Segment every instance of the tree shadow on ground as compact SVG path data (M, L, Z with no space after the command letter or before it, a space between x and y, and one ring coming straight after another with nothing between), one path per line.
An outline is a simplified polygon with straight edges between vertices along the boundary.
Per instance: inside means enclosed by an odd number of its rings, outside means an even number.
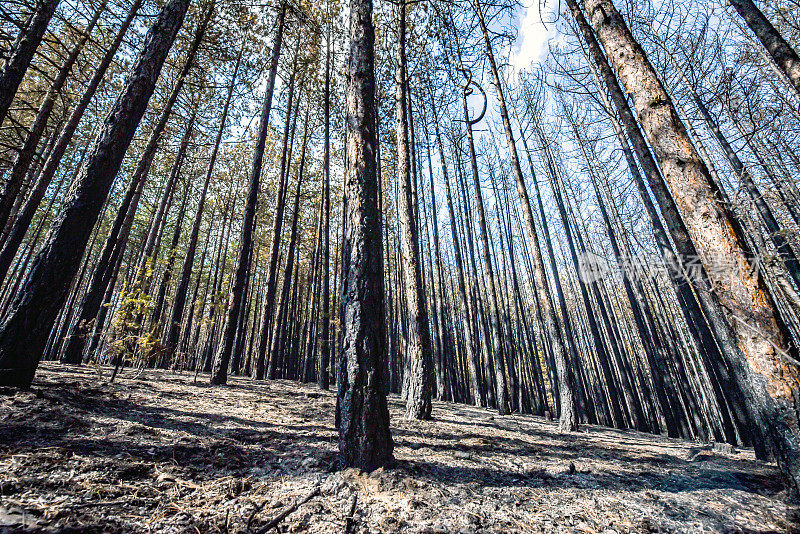
M756 472L745 463L714 457L714 464L691 463L672 454L630 450L631 443L653 444L645 438L619 431L596 440L599 431L591 428L589 434L560 434L535 420L524 429L519 421L490 416L476 408L457 407L454 414L478 415L482 420L471 423L455 420L451 413L440 421L456 427L426 428L409 421L392 427L397 452L408 453L423 448L444 459L463 453L458 462L414 459L398 460L393 468L404 474L437 483L472 483L489 487L532 487L595 488L638 490L653 489L674 493L707 489L728 489L775 496L782 489L775 478ZM42 411L34 418L21 417L0 423L0 446L7 450L38 446L60 447L76 453L108 457L121 454L137 462L174 462L179 465L206 465L236 474L294 452L300 459L313 458L307 469L327 470L333 461L335 428L315 423L277 423L223 413L210 413L134 402L108 386L86 384L84 373L81 380L38 379L34 393ZM112 434L100 440L81 437L101 417L132 424L132 435ZM285 394L283 382L253 384L237 378L234 387L260 397L267 394ZM288 397L302 400L313 416L322 415L321 404L330 393L294 392ZM495 432L498 427L533 435L542 446L519 439L487 435L465 428L470 426ZM129 389L152 389L155 394L171 399L182 398L178 393L166 394L143 378L125 385ZM579 464L594 461L628 465L628 469L584 469ZM157 431L184 433L177 442L167 443ZM496 464L498 457L528 463L528 468ZM541 464L558 465L562 471L544 470ZM179 375L175 380L185 387L190 380ZM390 399L395 409L400 407L399 399ZM570 472L569 464L578 463L577 471ZM144 439L135 435L150 433Z

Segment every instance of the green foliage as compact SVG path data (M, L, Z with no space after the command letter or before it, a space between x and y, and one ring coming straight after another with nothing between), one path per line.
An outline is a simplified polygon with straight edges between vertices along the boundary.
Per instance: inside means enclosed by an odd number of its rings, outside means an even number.
M128 364L139 367L153 363L164 354L164 347L154 328L145 329L145 321L152 313L154 304L152 296L147 290L153 274L152 262L148 261L144 268L136 278L131 287L125 285L121 291L119 305L107 335L106 346L106 353L112 357L112 361L122 361Z

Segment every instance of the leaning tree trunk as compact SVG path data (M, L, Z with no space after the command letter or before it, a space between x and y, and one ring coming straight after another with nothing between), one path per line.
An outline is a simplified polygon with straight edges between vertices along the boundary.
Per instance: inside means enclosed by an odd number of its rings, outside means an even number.
M104 127L96 139L81 173L73 184L44 246L35 259L25 284L15 299L3 325L0 329L0 385L29 387L59 310L64 302L71 282L77 272L90 235L129 145L149 102L165 59L183 22L190 0L171 0L162 8L150 29L121 93L104 122Z
M350 0L350 52L347 97L345 195L344 217L345 230L342 255L342 312L343 328L338 383L337 412L340 460L341 465L371 471L384 465L392 459L393 442L390 434L387 398L389 381L386 354L386 347L381 220L378 208L378 192L380 185L376 171L375 149L376 145L375 116L374 31L371 0Z
M400 0L398 28L399 41L397 55L398 62L397 71L397 153L398 161L397 170L399 187L398 202L398 217L401 230L401 247L403 266L403 284L408 316L407 324L406 357L409 363L406 394L406 418L429 419L431 414L432 362L431 342L420 260L419 237L415 206L417 201L412 183L409 144L407 81L405 45L406 37L406 0Z
M36 155L36 150L44 134L57 99L62 96L61 92L65 85L76 61L101 15L105 9L106 0L96 9L92 18L59 70L54 80L40 105L21 148L18 153L11 170L2 195L0 201L0 243L3 242L8 221L25 177L30 169Z
M766 289L764 281L747 256L747 246L735 232L732 216L716 197L707 168L698 155L671 101L643 50L610 0L583 0L593 27L621 81L631 95L642 126L685 223L713 285L714 294L721 304L740 351L728 351L725 355L732 369L751 416L758 426L763 428L792 493L796 495L800 489L800 443L796 397L800 381L800 371L785 360L789 350L788 337L777 310ZM727 268L719 269L720 262Z
M796 52L758 8L752 0L729 0L730 3L762 43L781 72L786 75L797 94L800 95L800 58Z
M279 362L281 354L281 347L284 341L282 334L286 332L287 325L292 319L286 315L287 312L296 253L298 236L298 224L300 208L302 181L304 177L309 121L307 109L306 112L304 130L296 185L293 203L293 208L289 242L284 271L282 288L270 342L269 357L271 362ZM289 378L286 374L281 378Z
M24 29L18 36L13 46L13 52L0 71L0 126L3 123L20 84L26 72L43 37L49 23L58 5L61 0L39 0L36 5L35 10Z
M710 282L701 264L698 269L685 267L699 257L672 196L665 183L630 107L626 97L591 28L575 0L568 0L569 6L604 81L608 95L612 100L655 198L659 204L669 235L663 225L640 173L628 150L623 149L653 231L655 240L662 255L686 320L697 343L709 373L715 376L711 383L722 412L726 438L735 442L736 434L730 415L735 416L741 433L749 428L756 429L750 422L741 395L730 395L738 389L721 352L738 351L736 341L722 314L722 310L711 294ZM761 441L755 441L757 455ZM723 408L729 404L733 408L729 411ZM670 236L675 247L673 252ZM601 87L601 97L605 98Z
M48 188L60 165L62 159L83 116L100 84L143 0L134 0L128 15L118 30L112 43L105 53L81 97L61 131L37 179L24 204L17 214L9 233L4 242L0 258L0 281L4 278L29 228L37 210Z
M286 2L281 2L277 28L272 50L271 64L260 121L249 182L241 233L239 254L229 295L222 336L219 349L215 354L210 384L220 385L226 383L229 363L233 347L241 304L241 300L248 269L247 261L252 245L253 229L260 183L261 171L266 141L269 130L269 119L278 66L287 6Z
M118 263L126 248L129 234L147 176L159 146L161 138L183 87L203 38L213 12L213 4L211 4L196 30L185 61L166 103L149 137L146 145L134 171L97 263L88 289L81 302L81 309L78 320L73 326L62 356L62 362L80 364L91 322L98 316L102 302L102 298L115 275L114 266Z

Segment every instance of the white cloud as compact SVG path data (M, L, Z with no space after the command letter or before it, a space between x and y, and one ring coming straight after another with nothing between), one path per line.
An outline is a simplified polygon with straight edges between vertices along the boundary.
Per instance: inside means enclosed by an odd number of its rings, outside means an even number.
M516 41L512 47L510 58L510 63L515 73L530 67L531 63L539 63L547 49L547 43L555 34L555 25L552 21L554 8L558 4L558 0L546 0L542 2L538 0L528 0L531 4L523 6L519 22L518 33ZM545 20L546 24L541 21Z

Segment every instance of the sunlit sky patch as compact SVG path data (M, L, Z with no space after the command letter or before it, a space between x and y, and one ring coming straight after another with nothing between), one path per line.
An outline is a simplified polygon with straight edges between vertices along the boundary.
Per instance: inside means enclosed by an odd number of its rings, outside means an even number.
M519 22L517 39L512 46L510 57L510 64L515 72L519 72L530 67L532 63L538 63L546 54L548 40L554 36L556 31L554 20L554 12L557 7L558 0L524 0L522 8L519 12Z

